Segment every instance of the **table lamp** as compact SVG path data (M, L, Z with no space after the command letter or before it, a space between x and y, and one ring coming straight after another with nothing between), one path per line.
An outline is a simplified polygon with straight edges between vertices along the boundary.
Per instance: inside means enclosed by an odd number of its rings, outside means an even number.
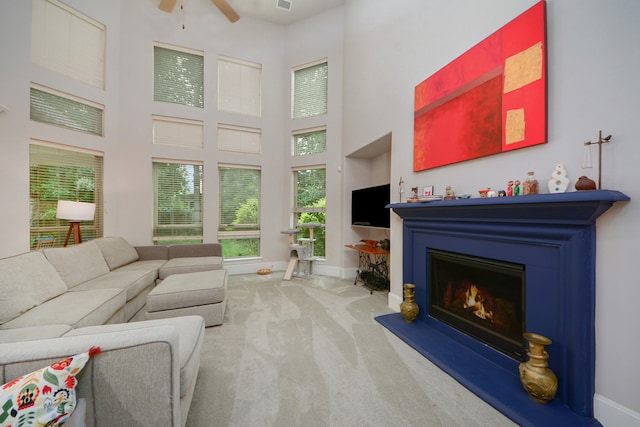
M74 245L82 243L80 228L80 221L90 221L94 219L96 205L93 203L74 201L58 200L56 218L70 221L69 229L64 242L64 248L68 244L71 233L73 232Z

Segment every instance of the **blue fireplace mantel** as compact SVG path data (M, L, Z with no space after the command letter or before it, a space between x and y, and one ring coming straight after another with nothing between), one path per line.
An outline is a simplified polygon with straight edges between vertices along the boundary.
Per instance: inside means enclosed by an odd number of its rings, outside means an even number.
M629 197L617 191L594 190L590 191L492 198L480 198L392 204L387 206L403 219L403 282L416 284L415 294L420 310L418 318L412 323L405 322L399 313L377 316L379 322L470 390L520 425L525 426L601 426L592 413L595 388L595 277L596 220L616 202L629 201ZM559 378L558 391L554 400L546 404L540 404L529 398L520 383L518 372L518 361L430 316L428 312L428 250L440 250L522 264L525 268L525 330L548 336L554 342L548 348L549 366Z

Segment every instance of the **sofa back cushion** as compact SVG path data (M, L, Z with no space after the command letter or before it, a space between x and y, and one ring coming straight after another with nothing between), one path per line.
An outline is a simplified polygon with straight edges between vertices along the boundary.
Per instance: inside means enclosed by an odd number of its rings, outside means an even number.
M69 288L72 288L87 281L103 275L109 273L109 268L104 258L100 249L94 241L90 241L82 244L64 248L50 248L44 249L44 254L49 261Z
M17 317L31 308L66 292L67 287L52 265L47 260L41 252L31 252L0 260L0 308L0 325Z
M222 257L222 246L218 243L203 243L201 244L179 244L168 246L169 255L169 259L185 257L206 257L215 256Z
M137 261L139 257L137 252L134 247L129 244L124 238L115 236L113 237L105 237L94 240L100 249L107 264L110 270L113 270L124 265Z

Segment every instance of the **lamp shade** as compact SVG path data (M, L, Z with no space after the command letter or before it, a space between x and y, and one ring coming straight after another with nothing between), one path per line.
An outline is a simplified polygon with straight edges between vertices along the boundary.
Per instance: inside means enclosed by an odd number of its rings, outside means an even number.
M94 219L96 205L93 203L59 200L57 206L56 218L74 221L90 221Z

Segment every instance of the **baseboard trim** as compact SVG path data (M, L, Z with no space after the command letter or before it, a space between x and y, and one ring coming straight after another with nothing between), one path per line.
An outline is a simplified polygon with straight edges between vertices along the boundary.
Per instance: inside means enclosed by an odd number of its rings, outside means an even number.
M603 396L596 394L594 397L594 416L604 426L629 427L640 427L640 414Z

